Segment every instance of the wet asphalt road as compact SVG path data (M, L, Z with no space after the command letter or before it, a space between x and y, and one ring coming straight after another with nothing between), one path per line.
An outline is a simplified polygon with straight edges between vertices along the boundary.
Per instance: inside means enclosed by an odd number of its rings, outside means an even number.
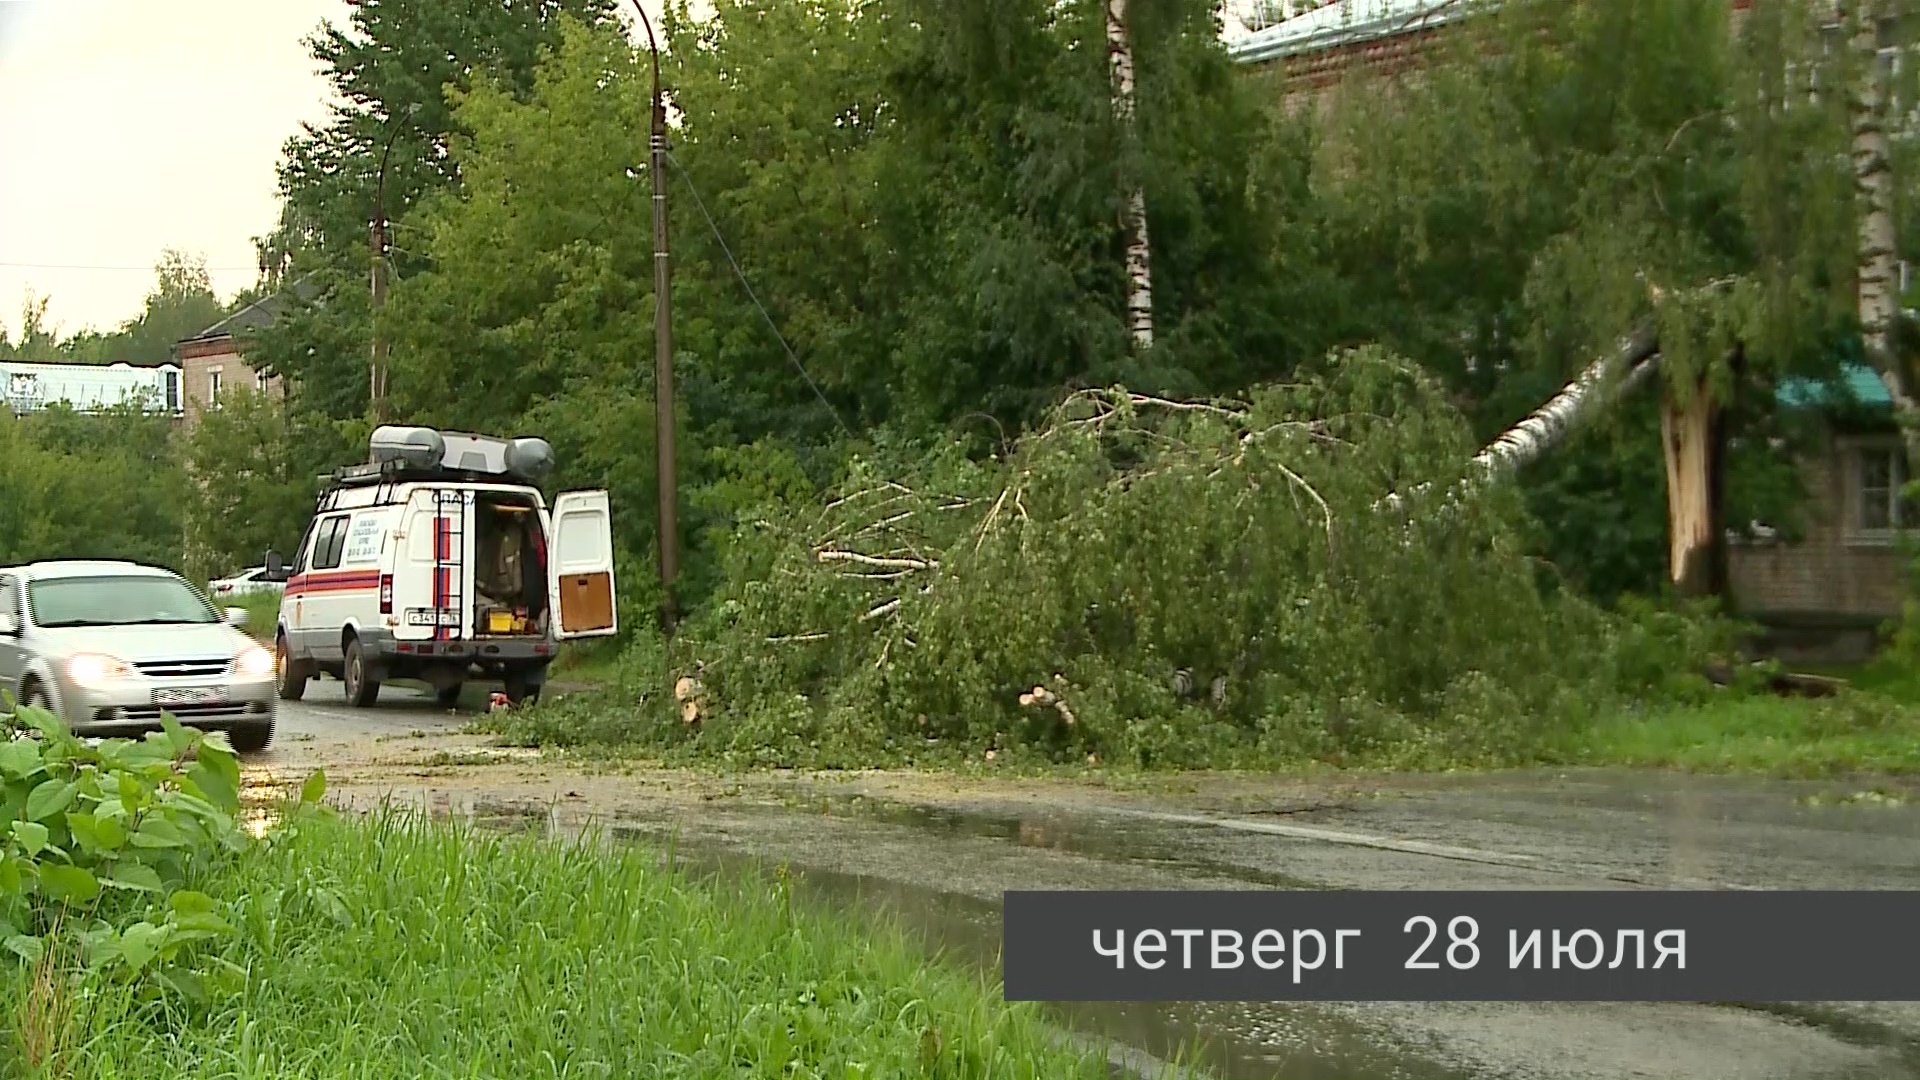
M1134 792L1048 782L1013 784L881 774L751 777L696 796L687 793L713 779L662 771L588 781L573 769L520 774L401 770L378 781L381 795L421 796L495 822L610 823L615 836L671 841L682 857L719 865L784 862L804 872L813 893L834 904L883 909L951 956L997 969L999 893L1032 888L1680 889L1920 889L1920 785L1885 781L1796 782L1620 771L1557 771L1405 778L1182 778ZM1252 1003L1241 1005L1059 1006L1061 1020L1166 1059L1181 1053L1201 1071L1242 1076L1920 1076L1920 1006L1900 1002L1766 1006L1648 1003ZM279 772L366 754L369 745L449 746L470 717L441 710L424 693L388 686L374 710L345 707L337 682L317 682L301 704L283 707L277 744L257 760ZM1862 958L1862 962L1920 962L1920 957Z

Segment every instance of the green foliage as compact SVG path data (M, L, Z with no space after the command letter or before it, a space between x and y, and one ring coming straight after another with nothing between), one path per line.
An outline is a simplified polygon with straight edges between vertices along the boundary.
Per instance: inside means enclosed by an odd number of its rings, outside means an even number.
M1664 631L1653 646L1569 592L1542 589L1522 541L1523 508L1511 487L1461 487L1472 435L1429 376L1378 349L1338 353L1309 381L1256 388L1246 403L1175 403L1118 390L1076 394L1005 460L971 461L953 441L857 461L823 501L769 504L750 515L726 550L726 581L705 613L682 630L682 662L698 663L702 714L697 726L653 710L599 704L601 730L744 763L823 764L1012 753L1048 760L1186 766L1304 760L1420 764L1460 757L1486 762L1523 760L1549 731L1698 662L1710 643ZM537 714L524 723L563 728ZM1404 512L1382 500L1401 492Z
M419 234L408 229L407 214L423 196L456 184L459 176L446 147L461 130L446 93L488 79L517 93L526 91L539 49L552 42L562 13L602 22L614 7L613 0L546 0L504 4L487 0L351 0L345 26L327 20L308 41L313 57L343 103L325 123L308 126L288 141L278 172L282 203L280 223L259 245L270 288L300 280L311 293L278 324L260 333L257 353L276 373L298 377L309 405L326 416L341 418L363 414L367 404L369 224L378 188L384 187L384 211L390 222L394 277L399 280L424 267ZM391 138L384 185L379 184L380 159Z
M188 489L185 514L192 568L200 578L215 577L259 564L268 550L276 550L289 559L311 516L321 477L338 465L362 456L366 432L363 421L336 422L239 387L223 393L220 409L206 411L194 429L181 442L185 468L195 481Z
M243 1076L1014 1076L1100 1076L1104 1061L1057 1044L1035 1006L1001 1001L997 986L928 960L904 933L805 905L782 875L700 883L662 865L658 853L631 847L490 836L415 818L385 814L304 822L286 841L257 848L209 877L204 886L235 926L217 956L250 973L242 989L191 1018L103 994L62 1062L69 1075Z
M175 568L182 564L182 505L187 487L172 440L172 421L127 405L84 416L62 405L19 417L0 407L0 532L0 565L55 558L123 558Z
M1659 327L1664 375L1683 397L1701 378L1731 411L1730 523L1784 519L1800 497L1768 439L1788 436L1787 451L1806 445L1780 425L1771 389L1786 374L1832 378L1851 319L1856 239L1845 93L1810 91L1847 86L1846 49L1826 49L1816 6L1796 0L1756 5L1735 22L1719 0L1632 0L1596 5L1524 0L1490 6L1437 43L1417 72L1391 77L1363 71L1332 95L1312 153L1317 236L1306 258L1327 262L1339 279L1329 310L1336 340L1377 339L1433 371L1460 397L1481 437L1490 437L1547 398L1630 328L1646 320ZM1656 423L1649 410L1624 408L1595 433L1530 471L1526 483L1546 533L1543 544L1570 578L1606 596L1655 584L1663 557L1650 541L1660 522ZM1899 173L1903 200L1916 173ZM1744 370L1727 364L1737 342Z
M102 364L119 363L147 366L173 363L172 346L209 328L227 314L212 288L204 259L168 249L155 266L155 285L145 298L141 313L110 333L83 332L63 344L73 362Z
M0 948L17 962L38 963L63 944L57 935L71 932L89 968L134 976L151 969L161 984L176 990L200 987L202 977L225 969L197 970L188 958L190 947L232 931L205 895L182 887L196 874L247 844L235 818L239 808L239 770L231 748L165 718L164 729L138 742L112 738L92 745L75 737L50 712L25 708L0 719L0 816Z

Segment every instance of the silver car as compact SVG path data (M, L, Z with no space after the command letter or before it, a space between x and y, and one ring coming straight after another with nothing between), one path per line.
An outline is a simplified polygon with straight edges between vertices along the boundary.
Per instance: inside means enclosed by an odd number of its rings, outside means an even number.
M0 690L22 705L37 705L59 714L78 735L124 735L157 727L163 711L189 726L225 731L236 750L251 753L265 748L273 735L276 711L274 656L244 633L245 609L218 610L186 580L169 571L130 563L68 561L0 569Z

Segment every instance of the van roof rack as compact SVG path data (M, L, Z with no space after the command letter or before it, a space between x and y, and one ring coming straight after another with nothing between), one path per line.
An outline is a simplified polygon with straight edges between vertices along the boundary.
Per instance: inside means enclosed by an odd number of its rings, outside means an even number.
M328 488L346 488L405 482L483 483L530 483L523 478L497 472L428 466L423 467L400 461L387 461L338 467L331 473L320 478Z
M384 426L376 429L369 438L369 459L366 463L340 467L321 479L327 489L412 481L437 482L500 482L536 484L550 471L554 460L551 446L538 437L509 439L419 427Z

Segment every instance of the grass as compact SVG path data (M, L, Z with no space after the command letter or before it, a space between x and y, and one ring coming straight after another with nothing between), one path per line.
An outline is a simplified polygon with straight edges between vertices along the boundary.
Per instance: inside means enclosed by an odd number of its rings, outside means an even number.
M1097 1074L1102 1063L1058 1046L1033 1007L1001 1001L997 987L925 960L902 934L790 903L783 881L691 880L641 850L498 836L388 813L370 818L304 820L293 834L249 852L204 884L240 931L218 950L250 973L236 996L201 1007L87 979L42 1071L71 1076L1056 1076ZM25 1038L45 1039L44 1024L11 1006L0 1011L0 1070L21 1076ZM21 970L11 1000L26 1001L35 973Z
M625 643L616 638L610 641L600 640L573 641L564 643L550 668L549 677L566 681L593 684L607 684L616 680Z
M214 603L222 609L233 607L244 608L248 613L248 624L245 631L257 640L270 645L273 640L278 620L281 597L276 594L246 594L223 600L215 598Z
M1609 717L1573 733L1550 755L1560 760L1596 765L1672 767L1691 771L1803 776L1826 776L1861 772L1920 773L1920 711L1896 697L1870 692L1855 692L1828 699L1797 699L1758 695L1731 695L1695 704L1672 705Z

